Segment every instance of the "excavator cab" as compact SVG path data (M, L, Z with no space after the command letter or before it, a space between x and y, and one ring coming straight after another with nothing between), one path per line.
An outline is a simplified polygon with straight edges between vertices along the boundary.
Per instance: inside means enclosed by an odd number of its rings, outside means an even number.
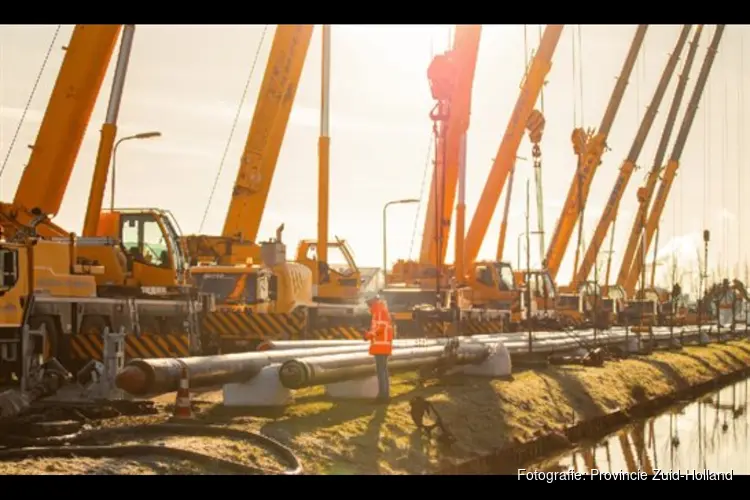
M316 299L321 302L334 303L355 304L359 302L360 291L363 280L359 269L356 264L351 250L345 240L336 237L336 241L328 242L328 263L319 262L317 255L317 242L313 240L302 240L297 249L296 263L297 262L309 268L318 284L317 288Z
M101 214L97 235L117 239L126 255L128 272L135 285L143 287L164 288L168 289L186 285L186 259L177 230L178 226L170 212L164 210L148 208L149 209L120 209L113 211L106 211Z

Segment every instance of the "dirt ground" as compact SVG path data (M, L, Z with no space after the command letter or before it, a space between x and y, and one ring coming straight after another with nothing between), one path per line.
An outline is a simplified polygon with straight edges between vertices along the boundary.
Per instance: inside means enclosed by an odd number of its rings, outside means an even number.
M297 391L294 405L279 411L226 409L221 407L221 391L193 395L196 417L205 422L259 432L272 437L292 448L302 461L306 474L420 474L433 472L451 463L458 463L490 453L512 442L528 442L543 434L553 433L583 420L632 406L638 393L652 398L750 366L750 341L734 341L705 347L687 347L678 352L659 352L646 356L608 362L601 368L567 366L515 372L512 380L505 381L466 377L454 377L418 388L416 373L395 376L392 381L392 402L388 405L359 402L331 401L320 388ZM139 457L135 459L31 459L18 462L0 462L0 474L226 474L212 465L200 465L158 457ZM124 442L149 442L187 449L261 467L271 472L279 472L284 466L272 453L251 443L223 438L188 438L182 437L144 438L129 435ZM450 448L439 445L434 438L425 437L416 428L410 416L409 400L418 394L431 401L457 440ZM101 421L98 425L109 427L165 420L174 399L173 393L156 399L166 414L147 417L120 417Z

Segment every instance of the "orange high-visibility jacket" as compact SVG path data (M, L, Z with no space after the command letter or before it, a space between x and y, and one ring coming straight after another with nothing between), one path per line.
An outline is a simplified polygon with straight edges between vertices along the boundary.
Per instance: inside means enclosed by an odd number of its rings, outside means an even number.
M382 301L377 301L372 305L371 310L372 318L370 331L366 334L366 338L371 342L369 350L370 355L392 355L392 344L394 335L394 331L387 305Z

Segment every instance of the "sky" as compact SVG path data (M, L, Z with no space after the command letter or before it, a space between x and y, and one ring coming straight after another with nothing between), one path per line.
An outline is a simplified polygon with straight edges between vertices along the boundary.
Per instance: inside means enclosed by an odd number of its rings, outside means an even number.
M172 211L185 234L198 232L205 212L204 234L221 232L275 25L137 25L119 121L119 136L159 130L161 138L124 143L117 152L117 207L158 206ZM424 202L388 208L388 260L418 256L429 182L432 99L426 73L431 58L449 45L450 25L334 25L332 31L330 231L349 241L360 266L379 266L382 261L382 209L389 200L418 197ZM740 165L747 134L744 121L747 107L743 93L750 65L745 65L744 45L750 34L746 26L730 25L726 30L688 140L660 228L657 281L669 281L671 263L674 259L684 280L695 274L703 229L710 229L709 268L738 268L742 279L748 255L741 229L750 217L741 201L750 171ZM542 146L545 233L552 234L576 166L570 138L574 126L598 127L636 29L632 25L566 25L543 94L547 124ZM53 25L0 25L0 162L9 157L0 180L0 200L11 200L38 129L73 25L63 25L9 156L7 152L57 27ZM484 25L482 33L467 150L467 228L519 92L527 54L538 46L540 25ZM282 222L290 259L299 239L316 237L317 151L320 93L320 28L315 30L261 226L260 239L271 237ZM591 235L680 30L680 25L651 25L608 140L609 147L595 176L585 213L584 237ZM111 84L113 57L56 223L80 233L99 136ZM621 205L615 232L612 275L616 275L637 205L635 192L649 170L678 78L673 77ZM531 161L518 160L505 255L516 266L518 235L525 229L526 183L530 181L532 230L536 230L536 203ZM673 141L715 26L708 26L703 35L674 133ZM502 195L479 257L494 258L505 194ZM240 115L210 208L207 203L238 108ZM575 233L558 276L563 283L572 276ZM240 101L256 52L260 53L245 102ZM531 146L525 137L517 154L530 159ZM533 242L532 261L539 261L537 242ZM447 258L452 261L452 241Z

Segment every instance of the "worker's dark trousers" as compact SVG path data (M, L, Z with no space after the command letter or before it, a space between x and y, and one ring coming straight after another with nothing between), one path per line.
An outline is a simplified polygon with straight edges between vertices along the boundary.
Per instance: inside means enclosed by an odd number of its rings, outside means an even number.
M378 399L388 399L390 396L390 388L388 368L388 355L374 355L375 359L378 379L379 392Z

